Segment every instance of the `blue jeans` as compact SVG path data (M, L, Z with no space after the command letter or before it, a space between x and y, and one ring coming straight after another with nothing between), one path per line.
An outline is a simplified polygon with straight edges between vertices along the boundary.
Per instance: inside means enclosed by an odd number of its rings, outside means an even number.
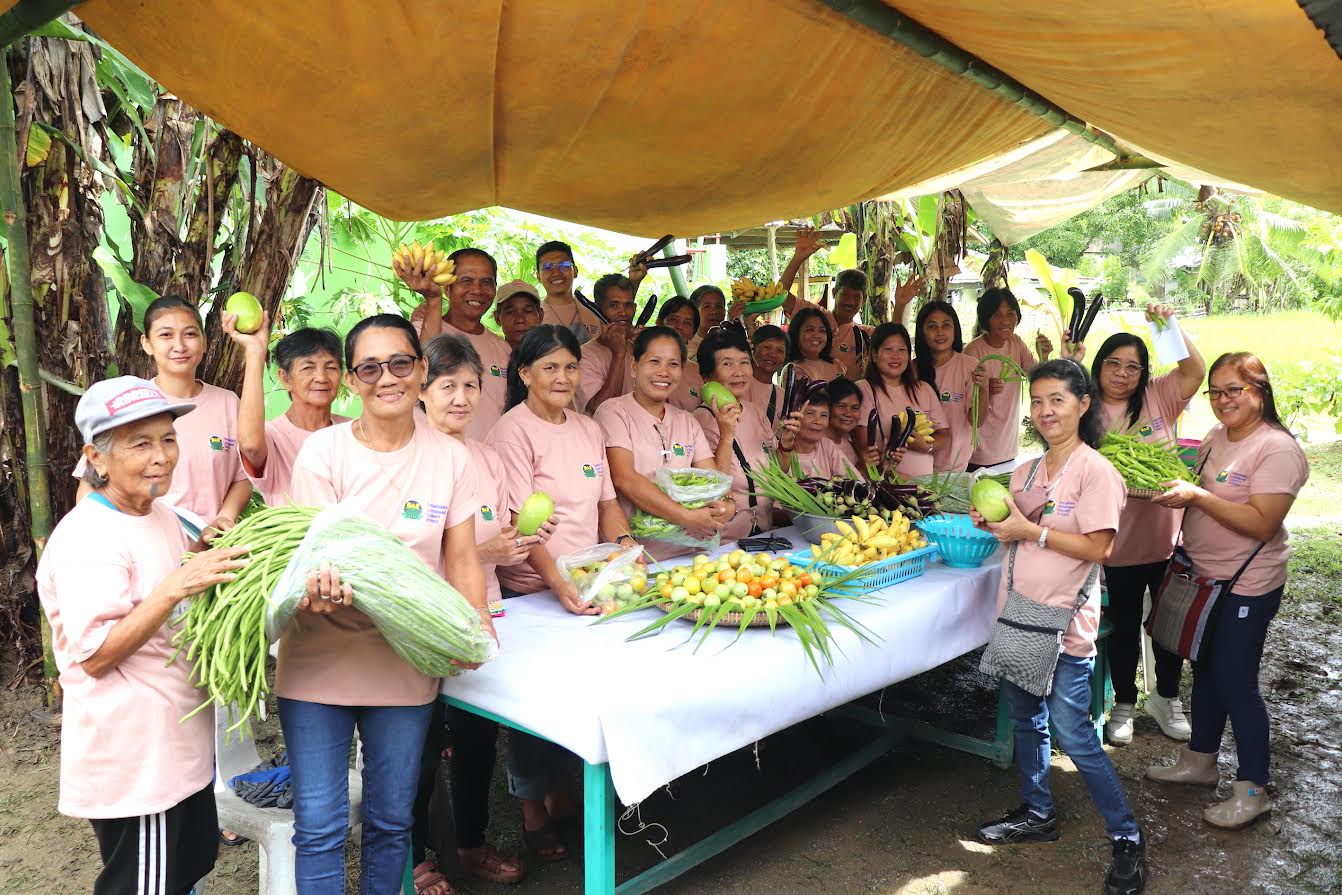
M1069 756L1089 789L1093 802L1104 818L1109 835L1114 838L1137 836L1138 824L1113 766L1105 753L1089 716L1094 657L1081 658L1063 654L1059 659L1051 694L1047 697L1035 696L1004 679L1002 683L1014 732L1015 760L1021 779L1022 794L1025 804L1038 815L1047 816L1055 810L1048 777L1050 763L1050 719L1057 732L1060 749Z
M344 844L349 832L348 761L356 727L364 750L360 895L389 895L399 892L410 844L414 801L422 750L434 704L418 706L359 707L323 704L279 698L278 709L293 777L297 890L300 895L343 895L345 888Z
M1217 754L1228 718L1233 728L1239 763L1236 779L1266 785L1269 781L1269 716L1259 689L1259 672L1268 626L1279 610L1283 587L1260 596L1247 597L1231 593L1221 597L1204 640L1201 658L1193 663L1191 751Z

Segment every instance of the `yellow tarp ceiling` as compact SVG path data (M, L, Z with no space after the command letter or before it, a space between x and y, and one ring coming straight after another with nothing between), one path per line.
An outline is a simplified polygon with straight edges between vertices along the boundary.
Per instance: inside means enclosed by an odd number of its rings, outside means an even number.
M176 94L312 177L384 215L414 220L497 204L637 234L691 234L737 228L878 196L991 158L1053 131L1052 125L813 0L726 0L670 3L405 0L243 3L236 0L91 0L76 10L95 30ZM894 6L1096 127L1176 161L1334 211L1342 211L1342 64L1293 0L1113 0L1106 4L1068 0L898 0Z

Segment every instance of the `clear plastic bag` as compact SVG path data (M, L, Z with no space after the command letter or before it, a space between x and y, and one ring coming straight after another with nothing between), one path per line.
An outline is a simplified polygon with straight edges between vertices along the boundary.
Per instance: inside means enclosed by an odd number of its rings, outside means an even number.
M326 563L337 568L342 582L351 584L353 607L367 616L397 654L423 673L437 677L453 675L461 669L453 661L471 665L485 662L497 655L497 644L485 629L479 611L395 535L347 507L336 505L324 509L315 517L270 594L265 630L271 641L277 640L292 620L306 591L308 573Z
M629 518L631 534L638 540L647 540L683 546L699 552L712 552L720 546L721 538L717 533L708 538L697 538L687 533L683 527L664 519L636 509ZM699 508L694 504L688 504L689 508Z
M626 548L610 543L602 543L559 557L555 562L561 574L573 583L584 601L590 600L605 612L618 608L617 600L629 600L646 589L647 567L642 561L643 549L640 545Z
M662 491L678 503L685 505L716 500L731 492L732 480L730 475L715 470L701 469L689 467L668 467L664 466L657 469L654 476L654 481Z

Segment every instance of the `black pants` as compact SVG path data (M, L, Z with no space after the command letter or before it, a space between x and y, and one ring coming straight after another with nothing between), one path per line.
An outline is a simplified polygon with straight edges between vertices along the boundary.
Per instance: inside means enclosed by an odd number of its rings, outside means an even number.
M90 820L104 866L94 883L93 895L185 895L213 869L218 851L218 823L212 781L203 789L162 812L135 817Z
M476 714L447 706L439 699L435 704L434 715L426 738L414 808L414 823L412 833L412 856L416 866L425 859L429 836L429 807L437 779L443 749L450 744L452 751L449 767L450 804L455 830L455 844L460 850L484 846L489 817L489 793L496 760L498 723Z
M1117 703L1135 704L1137 698L1136 675L1141 646L1143 597L1148 587L1154 596L1159 590L1168 564L1167 561L1127 566L1104 566L1109 598L1107 614L1113 625L1108 646L1109 668ZM1173 698L1179 696L1179 683L1183 665L1181 657L1164 649L1153 641L1156 676L1156 690L1162 697Z

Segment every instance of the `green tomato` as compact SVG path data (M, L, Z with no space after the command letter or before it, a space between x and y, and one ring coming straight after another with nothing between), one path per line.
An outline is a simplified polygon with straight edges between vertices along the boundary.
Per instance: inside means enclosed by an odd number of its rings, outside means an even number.
M677 572L671 576L670 581L673 587L680 587L684 586L687 579L687 576L683 573Z
M739 598L747 596L749 591L748 585L744 583L738 582L731 586L733 595Z
M720 606L722 601L715 595L710 595L704 598L703 603L704 608L716 608Z

